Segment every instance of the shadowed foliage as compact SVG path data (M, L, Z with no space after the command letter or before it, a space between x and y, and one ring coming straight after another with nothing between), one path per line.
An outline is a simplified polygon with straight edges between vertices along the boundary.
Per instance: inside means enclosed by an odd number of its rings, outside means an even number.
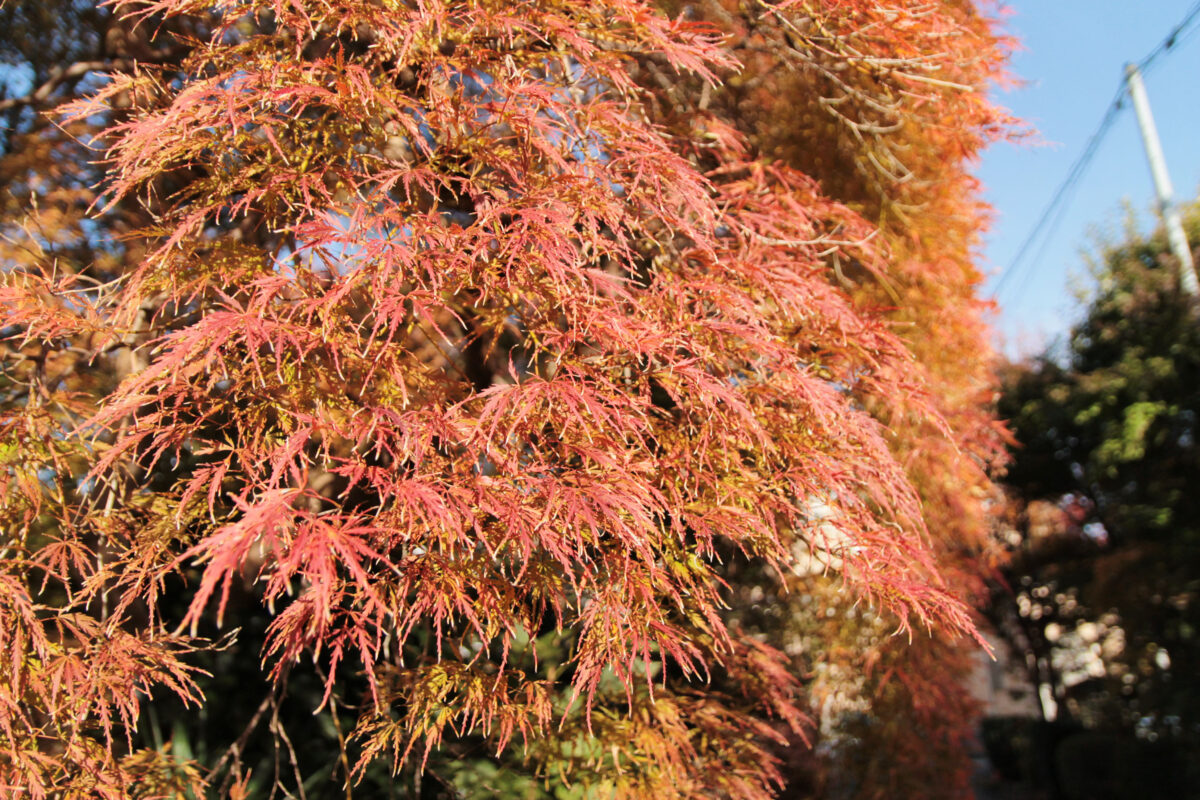
M1057 768L1065 796L1119 797L1135 790L1149 797L1195 796L1197 755L1200 751L1200 711L1197 600L1200 507L1192 484L1200 462L1195 429L1200 406L1200 321L1195 300L1182 294L1164 233L1144 236L1130 226L1124 241L1103 247L1094 269L1095 280L1082 321L1074 327L1062 358L1048 356L1007 370L1000 413L1009 418L1019 441L1007 479L1011 501L1003 523L1015 553L993 595L992 615L1047 700L1042 711L1060 727L1086 730L1061 745ZM1190 240L1197 241L1195 209L1188 216ZM1115 761L1101 770L1097 762Z

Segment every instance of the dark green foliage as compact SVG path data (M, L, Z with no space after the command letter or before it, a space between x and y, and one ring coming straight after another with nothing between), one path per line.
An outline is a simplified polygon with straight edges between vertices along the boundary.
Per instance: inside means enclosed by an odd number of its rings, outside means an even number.
M1179 291L1176 266L1162 232L1147 238L1132 233L1125 242L1103 249L1095 290L1082 321L1073 330L1063 359L1048 357L1009 370L1000 409L1020 443L1009 472L1011 540L1017 548L1002 585L995 587L992 615L1038 685L1052 689L1059 720L1074 720L1089 730L1108 732L1104 741L1132 758L1195 764L1200 753L1200 637L1200 448L1197 444L1197 416L1200 412L1200 315L1196 302ZM1200 221L1193 211L1190 232L1195 243ZM1173 796L1168 781L1161 796Z

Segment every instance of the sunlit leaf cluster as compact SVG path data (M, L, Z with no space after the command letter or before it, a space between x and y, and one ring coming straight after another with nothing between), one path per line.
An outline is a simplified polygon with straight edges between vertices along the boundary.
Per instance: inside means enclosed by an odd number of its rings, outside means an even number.
M732 12L716 3L670 10L642 1L120 0L97 9L103 63L45 73L33 94L13 101L13 137L4 155L0 301L5 306L0 454L5 542L0 564L0 782L36 797L373 793L403 778L411 792L619 797L770 797L785 781L774 748L815 733L807 707L825 685L798 669L838 667L879 698L898 686L920 725L962 702L930 693L925 663L949 643L906 651L912 638L974 632L963 597L980 543L986 466L998 440L978 394L990 385L987 364L952 361L982 342L971 248L982 214L963 163L1004 120L980 98L1003 58L988 21L956 3L762 3ZM786 131L740 111L777 115L783 97L822 117L820 133L798 125L795 141L855 152L866 167L845 173L797 156ZM765 590L788 612L782 626L760 625L739 598ZM214 732L215 692L244 675L227 729ZM911 174L947 176L913 191L896 160L913 152ZM61 99L53 127L27 109ZM991 55L966 59L980 41Z

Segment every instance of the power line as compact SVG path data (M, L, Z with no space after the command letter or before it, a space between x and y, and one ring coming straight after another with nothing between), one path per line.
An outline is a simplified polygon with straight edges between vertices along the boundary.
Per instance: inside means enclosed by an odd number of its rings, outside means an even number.
M1170 33L1146 56L1138 64L1139 69L1144 75L1150 66L1164 53L1170 50L1184 39L1188 37L1191 33L1184 33L1185 29L1200 17L1200 2L1197 2L1187 13L1182 21L1174 27Z
M1026 265L1038 262L1062 218L1071 195L1088 168L1105 136L1121 111L1126 88L1123 80L1095 130L1089 138L1081 155L1077 158L1043 210L1034 226L1022 242L1015 256L1001 274L992 293L994 298L999 299L1009 282L1020 275L1016 282L1018 295L1023 292L1031 274ZM1164 54L1195 33L1197 29L1187 30L1200 16L1200 2L1197 2L1159 44L1137 64L1144 73ZM1038 258L1029 263L1025 260L1044 231L1046 235L1042 247L1037 250Z
M1061 211L1090 164L1109 129L1115 121L1121 108L1121 101L1124 91L1123 85L1115 95L1101 121L1088 140L1084 150L1071 166L1065 178L1059 185L1051 199L1040 214L1037 222L1023 241L1015 256L1002 273L993 292L994 297L999 298L1008 282L1019 272L1043 231L1053 231L1061 217ZM1024 279L1018 283L1024 284Z

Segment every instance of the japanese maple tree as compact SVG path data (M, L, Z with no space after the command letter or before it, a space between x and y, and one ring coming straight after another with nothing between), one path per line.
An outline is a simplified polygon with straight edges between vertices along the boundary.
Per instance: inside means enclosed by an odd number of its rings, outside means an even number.
M877 224L876 246L885 253L888 269L879 273L837 251L828 259L828 277L862 308L883 313L917 359L913 367L940 413L935 417L865 397L862 402L888 424L890 446L917 489L940 569L955 592L978 602L997 559L986 513L995 495L987 470L999 460L1003 435L987 411L996 390L974 249L988 216L968 167L985 143L1016 131L1013 121L986 100L985 86L1003 80L1009 40L998 36L988 4L891 2L805 3L790 17L769 4L737 4L715 0L694 6L731 36L731 48L744 66L708 98L707 113L719 113L746 134L758 149L818 179L823 193L849 205ZM973 642L938 634L915 647L892 635L894 622L860 607L819 564L793 579L790 591L742 573L735 613L793 654L795 672L809 675L810 703L820 710L823 762L793 768L792 781L829 782L831 791L863 797L965 797L975 712L962 681L978 656Z
M992 79L1002 56L970 61L971 43L992 42L989 22L956 3L759 4L750 30L729 30L717 7L666 9L638 0L411 2L391 0L124 0L105 5L107 68L79 67L89 96L60 109L61 129L28 122L3 174L14 202L1 222L6 346L0 448L7 542L0 563L0 783L42 797L381 791L396 770L413 776L412 793L497 789L460 765L482 757L528 795L558 789L587 796L769 797L782 781L770 744L806 732L804 689L785 655L729 605L747 568L773 585L832 598L826 573L883 627L971 633L953 547L979 537L978 501L995 436L975 394L989 380L977 365L963 374L930 353L979 344L970 241L981 214L961 162L1003 120L964 87ZM889 106L903 125L921 126L926 107L945 133L906 127L928 173L948 164L946 189L894 196L868 180L856 195L772 144L771 133L741 120L727 88L752 73L755 36L789 44L783 75L840 75L830 62L886 64L894 47L915 61L896 80L938 89ZM245 672L265 688L218 753L180 747L189 716L214 714L225 676ZM336 745L333 761L310 760L296 725L316 711ZM920 205L961 211L957 226L863 219ZM92 150L89 180L63 174L67 151ZM158 708L177 720L175 740L146 742ZM948 29L970 32L960 48L921 54ZM71 71L58 70L22 104L55 95ZM932 339L902 332L895 319L929 323ZM878 310L880 292L903 292L892 315ZM846 51L863 37L886 54ZM863 91L836 108L881 102ZM962 528L929 531L941 512Z

